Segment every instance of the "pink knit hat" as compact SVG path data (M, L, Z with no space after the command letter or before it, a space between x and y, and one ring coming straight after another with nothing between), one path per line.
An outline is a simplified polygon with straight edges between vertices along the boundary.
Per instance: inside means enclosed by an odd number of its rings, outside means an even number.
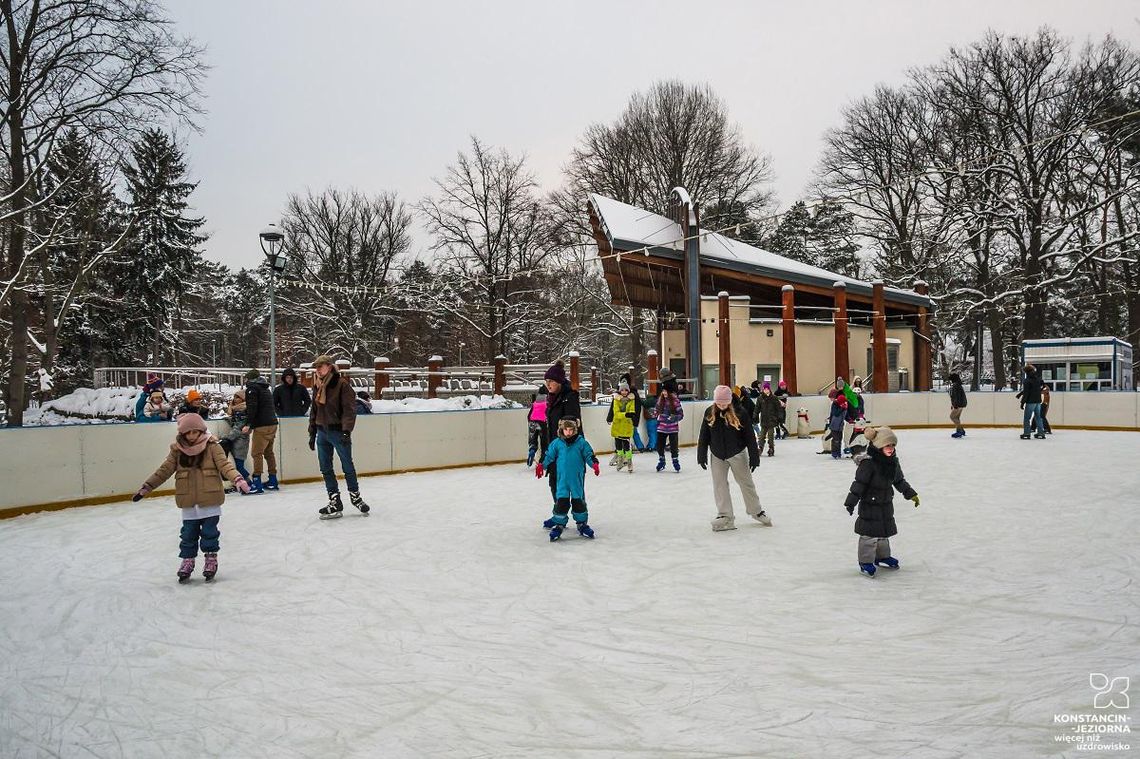
M196 430L204 433L208 431L205 420L197 413L188 412L180 415L177 420L178 434L183 434L191 430Z
M731 388L725 385L719 385L714 389L713 398L714 402L719 403L726 403L731 402L733 395Z

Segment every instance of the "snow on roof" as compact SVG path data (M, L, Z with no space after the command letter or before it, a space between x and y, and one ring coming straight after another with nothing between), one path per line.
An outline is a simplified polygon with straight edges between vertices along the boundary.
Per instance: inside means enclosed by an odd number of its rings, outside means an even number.
M871 283L849 277L779 255L715 233L703 233L700 248L702 261L750 273L756 273L808 284L830 288L837 282L842 282L852 291L867 295L872 293ZM683 255L684 243L680 225L661 215L591 192L588 197L610 242L625 248L651 247ZM886 287L883 292L889 299L929 306L929 299L915 292Z

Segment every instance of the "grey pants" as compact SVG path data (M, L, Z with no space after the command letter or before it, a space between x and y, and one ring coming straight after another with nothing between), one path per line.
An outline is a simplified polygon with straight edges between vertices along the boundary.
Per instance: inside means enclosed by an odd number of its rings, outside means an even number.
M963 409L961 408L952 408L950 415L951 420L954 424L957 432L964 432L964 429L961 424L960 420Z
M731 472L742 492L747 514L752 515L760 514L762 510L759 498L748 463L748 451L744 450L727 460L721 459L714 455L710 455L710 469L713 481L714 495L718 516L725 516L732 519L734 515L727 474Z
M878 559L883 559L891 556L889 538L880 538L860 535L858 542L858 562L861 564L872 564Z

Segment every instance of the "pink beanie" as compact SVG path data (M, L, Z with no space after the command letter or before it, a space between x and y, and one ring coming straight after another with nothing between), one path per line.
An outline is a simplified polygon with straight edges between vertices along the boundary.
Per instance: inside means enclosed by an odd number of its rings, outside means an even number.
M721 403L730 402L733 396L731 388L725 385L719 385L714 389L713 398L714 402Z
M177 420L178 434L183 434L191 430L196 430L207 433L208 429L204 419L197 413L191 412L187 412L180 415Z

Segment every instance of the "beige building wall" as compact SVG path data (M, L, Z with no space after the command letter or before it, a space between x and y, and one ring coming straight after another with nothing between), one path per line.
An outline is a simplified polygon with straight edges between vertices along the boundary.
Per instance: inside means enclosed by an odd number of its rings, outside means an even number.
M757 366L783 366L783 344L782 321L778 318L762 318L750 319L749 298L741 295L730 298L729 324L730 348L737 384L748 384L757 378ZM834 324L830 322L813 322L801 321L796 323L797 380L800 395L814 395L834 383ZM718 311L719 305L716 299L704 298L701 312L702 365L715 365L719 364ZM868 369L867 351L872 339L872 330L870 326L850 325L848 332L849 365L854 376L866 377ZM914 335L910 326L887 328L887 338L899 341L899 368L908 369L910 390L914 388ZM662 367L669 367L670 359L685 358L687 351L684 330L665 330L661 349Z

